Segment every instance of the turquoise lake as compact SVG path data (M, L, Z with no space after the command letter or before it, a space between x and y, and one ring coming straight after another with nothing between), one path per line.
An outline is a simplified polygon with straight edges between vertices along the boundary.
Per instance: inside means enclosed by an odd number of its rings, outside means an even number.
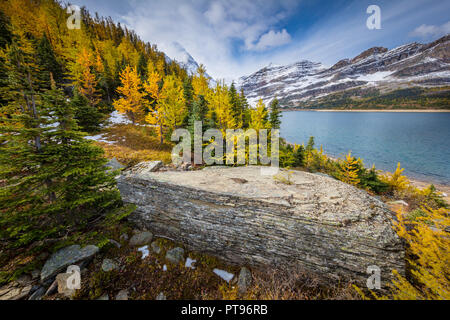
M323 145L325 153L333 157L341 157L351 151L354 156L362 158L368 168L373 164L379 169L393 172L398 162L405 168L405 174L412 178L442 184L450 185L450 113L442 112L435 113L403 112L326 112L304 111L287 111L283 113L280 135L291 143L306 144L310 136L315 136L316 147Z

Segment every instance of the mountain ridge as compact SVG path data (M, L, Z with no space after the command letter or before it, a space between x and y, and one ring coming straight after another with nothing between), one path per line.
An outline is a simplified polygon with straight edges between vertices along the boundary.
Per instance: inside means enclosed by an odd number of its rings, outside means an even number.
M431 88L444 87L450 86L450 34L426 44L414 42L389 49L382 47L372 47L351 58L340 60L330 67L325 67L322 63L305 60L283 66L267 66L250 75L239 78L238 86L243 89L250 103L255 103L260 97L266 103L275 97L279 99L283 107L288 108L322 107L323 101L334 95L342 96L351 92L356 93L356 97L362 97L375 93L383 95L396 90L406 90L417 88L426 91Z

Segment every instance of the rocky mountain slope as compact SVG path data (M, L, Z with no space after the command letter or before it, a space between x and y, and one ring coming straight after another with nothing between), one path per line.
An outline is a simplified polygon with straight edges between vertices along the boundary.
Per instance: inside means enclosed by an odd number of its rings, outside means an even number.
M424 89L440 87L448 98L450 91L445 86L450 86L450 34L433 42L426 44L414 43L406 44L390 50L382 47L374 47L367 50L352 59L345 59L328 68L321 64L308 61L302 61L285 66L276 66L270 65L248 76L241 77L238 83L243 89L252 104L261 98L267 103L276 96L280 100L283 107L319 107L324 100L338 96L342 98L342 93L348 93L354 98L385 94L398 90L409 90L415 87L422 94Z

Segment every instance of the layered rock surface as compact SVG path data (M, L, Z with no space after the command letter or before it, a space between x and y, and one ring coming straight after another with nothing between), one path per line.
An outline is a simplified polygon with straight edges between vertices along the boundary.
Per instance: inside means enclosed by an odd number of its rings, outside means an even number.
M154 172L141 175L129 171L124 173L117 181L123 200L137 205L137 210L130 216L133 221L157 235L181 242L191 249L214 255L237 264L261 267L269 265L280 267L297 266L309 272L317 274L323 279L351 279L364 286L369 275L366 272L369 265L377 265L381 270L382 283L390 279L392 270L396 269L400 274L404 274L404 249L402 243L393 230L391 224L394 216L382 202L363 191L328 177L304 172L293 172L290 185L277 182L272 176L261 176L259 167L238 167L234 168L220 168L186 172Z

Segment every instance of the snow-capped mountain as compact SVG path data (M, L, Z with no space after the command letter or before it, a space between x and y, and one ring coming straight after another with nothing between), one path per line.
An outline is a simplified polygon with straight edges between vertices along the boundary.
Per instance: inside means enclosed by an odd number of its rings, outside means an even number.
M383 93L399 89L418 87L441 87L450 85L450 34L428 44L412 43L389 50L382 47L375 47L367 50L352 59L345 59L338 62L330 68L326 68L322 64L308 61L303 61L285 66L276 66L270 65L248 76L241 77L237 83L243 89L251 104L260 98L267 102L277 96L283 107L298 107L306 102L310 102L337 93L355 89L360 93L369 90L376 89Z
M182 67L186 69L189 74L192 75L196 73L199 66L197 62L182 45L177 42L172 42L170 45L164 48L164 51L168 53L170 57L166 55L166 61L176 60Z

